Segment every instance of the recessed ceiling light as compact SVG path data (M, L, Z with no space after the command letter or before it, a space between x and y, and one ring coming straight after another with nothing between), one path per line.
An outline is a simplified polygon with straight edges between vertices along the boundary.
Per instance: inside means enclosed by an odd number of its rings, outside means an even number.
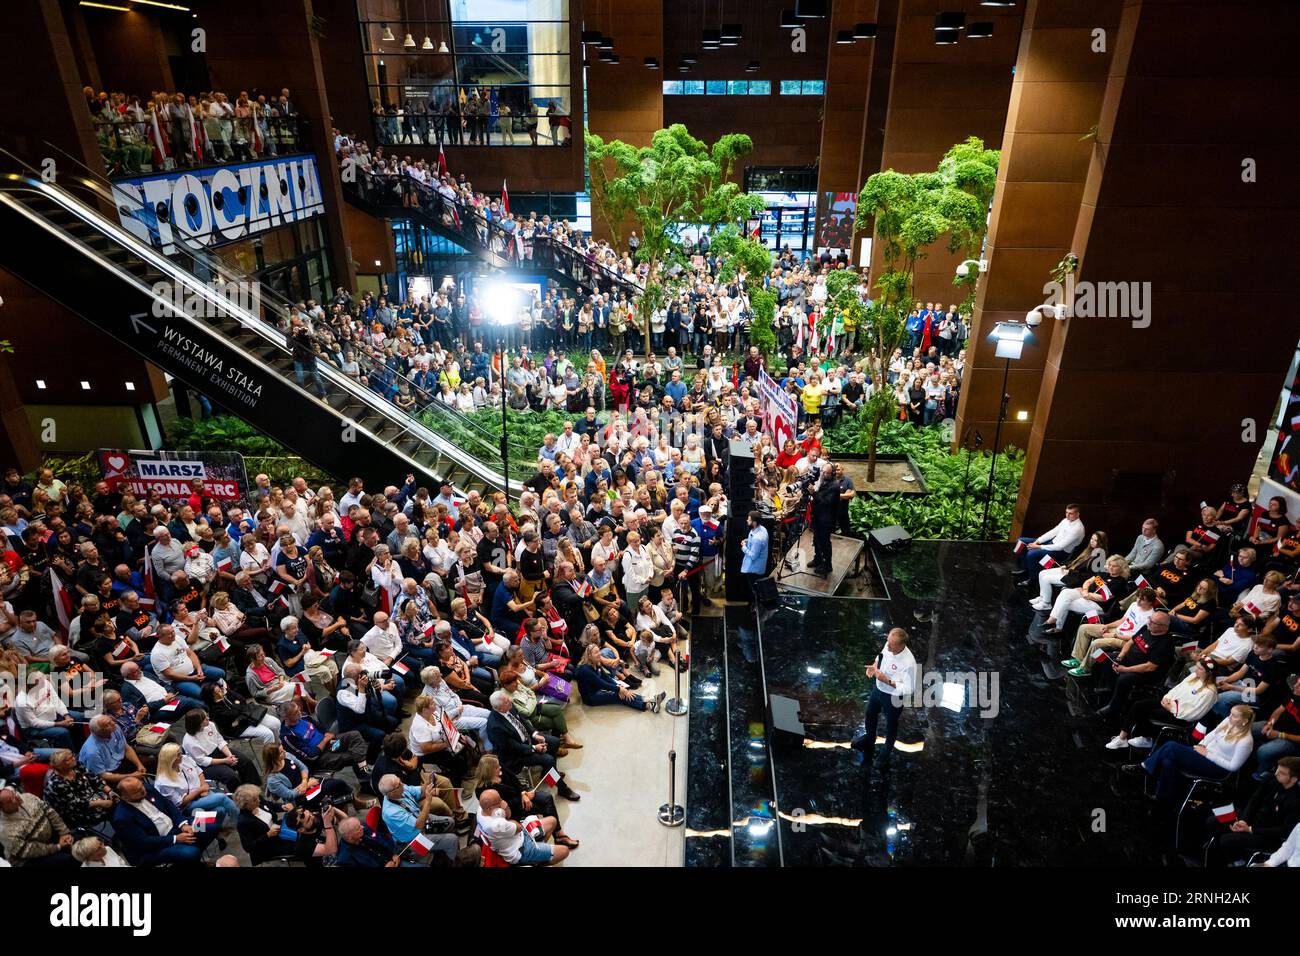
M130 381L126 381L124 384L127 391L131 392L135 391L135 386L134 382Z
M46 384L45 380L41 379L37 379L35 384L38 390L46 390Z
M874 39L877 34L877 25L874 23L859 23L854 26L852 33L855 39Z
M89 381L82 380L80 383L80 387L84 390L90 390L91 386Z
M796 15L794 10L783 10L781 14L780 26L784 29L793 29L801 26L800 20Z
M968 38L974 39L979 38L991 38L993 34L994 24L991 20L983 22L977 22L970 24L966 32Z
M954 29L959 30L963 28L965 24L965 13L958 11L956 12L942 12L935 15L934 22L935 29Z
M954 28L935 28L934 35L936 45L952 45L958 42L960 31Z
M854 37L852 31L848 30L842 30L837 33L835 42L838 44L850 44L854 43Z
M643 61L645 67L654 70L659 68L659 63L656 57L646 57Z

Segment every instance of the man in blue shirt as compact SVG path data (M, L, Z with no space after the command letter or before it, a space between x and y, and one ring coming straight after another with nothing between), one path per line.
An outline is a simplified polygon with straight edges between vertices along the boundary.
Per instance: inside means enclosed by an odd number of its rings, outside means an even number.
M458 849L458 841L454 832L455 822L452 818L432 815L432 802L436 797L436 787L432 784L421 786L404 785L396 774L387 774L379 780L379 790L383 797L381 816L399 852L422 834L433 844L431 848L454 860ZM425 828L431 821L438 832L425 834Z
M110 786L115 786L124 778L130 776L144 777L146 771L133 748L128 744L123 732L111 716L100 714L90 720L90 733L83 744L77 758L90 774L98 776Z
M761 511L749 511L748 519L749 533L741 543L743 558L741 572L752 597L754 583L767 574L767 567L769 547L769 536L767 530L761 523Z
M681 380L681 371L675 370L671 374L671 379L664 389L666 395L672 398L675 407L680 407L688 392L687 385Z

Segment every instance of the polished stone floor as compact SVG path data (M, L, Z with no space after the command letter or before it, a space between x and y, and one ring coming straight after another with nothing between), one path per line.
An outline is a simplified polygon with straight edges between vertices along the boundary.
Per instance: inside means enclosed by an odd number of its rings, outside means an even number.
M1032 644L1033 615L1011 585L1009 551L1003 544L916 542L902 554L879 559L892 600L878 601L784 595L780 605L755 615L749 608L730 606L719 625L695 636L693 676L686 858L687 866L932 865L1150 865L1160 861L1147 802L1114 755L1103 750L1100 722L1051 660L1056 649ZM860 730L868 682L862 670L893 626L905 627L925 678L918 705L905 709L891 769L883 774L859 763L847 745ZM772 710L798 716L793 732L770 726Z

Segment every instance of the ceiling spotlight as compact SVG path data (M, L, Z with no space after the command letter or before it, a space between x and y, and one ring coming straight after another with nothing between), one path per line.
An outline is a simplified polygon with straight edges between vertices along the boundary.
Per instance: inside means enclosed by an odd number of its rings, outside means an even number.
M420 47L425 50L433 50L434 48L430 38L426 35L423 40L423 42Z
M1014 7L1016 4L1016 0L981 0L981 6L990 7Z
M690 71L690 66L684 63L679 63L678 67L678 71L684 73Z
M965 24L965 16L964 12L943 12L935 15L934 24L935 29L952 29L961 30Z
M659 62L657 58L653 57L644 57L643 63L646 68L654 70L659 68Z
M597 48L602 51L612 51L614 47L614 41L612 37L608 37L602 36L597 44Z
M441 54L445 54L450 52L448 46L444 40L440 42L437 52Z
M759 71L760 65L758 60L750 60L745 67L745 71L751 73Z
M835 42L838 44L853 44L855 39L852 31L848 30L842 30L837 32Z
M721 31L718 29L706 29L702 31L702 45L716 47L721 44Z
M698 58L692 54L684 54L680 56L680 63L690 66L694 65L698 62Z
M992 21L985 21L971 23L966 31L968 38L991 38L993 34L994 24Z
M960 31L954 28L936 28L934 31L934 41L936 45L952 45L957 43L960 35Z
M794 10L782 10L780 23L781 29L794 29L800 27L801 23Z
M612 62L614 55L611 51L603 50L599 50L598 57L601 61L607 63Z
M796 0L795 13L798 18L825 18L828 14L828 0Z
M738 45L742 36L742 28L741 24L735 23L723 23L720 28L721 41L723 45Z
M387 42L391 42L396 40L396 38L390 27L385 23L383 32L381 36L381 40Z
M403 43L403 47L407 49L413 49L416 47L416 43L411 33L406 33Z
M585 45L599 42L603 38L600 30L583 30L581 33L581 43Z
M859 23L854 26L852 32L854 39L874 39L877 34L877 25L874 23Z
M616 65L620 63L620 56L616 54L611 53L606 61L608 63L611 65Z

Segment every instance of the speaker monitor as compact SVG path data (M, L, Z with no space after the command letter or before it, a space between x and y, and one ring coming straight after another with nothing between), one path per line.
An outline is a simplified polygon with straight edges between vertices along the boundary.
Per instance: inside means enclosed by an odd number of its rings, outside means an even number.
M873 545L887 552L898 552L911 543L911 536L905 529L897 525L892 525L886 527L875 529L871 532L871 540Z

